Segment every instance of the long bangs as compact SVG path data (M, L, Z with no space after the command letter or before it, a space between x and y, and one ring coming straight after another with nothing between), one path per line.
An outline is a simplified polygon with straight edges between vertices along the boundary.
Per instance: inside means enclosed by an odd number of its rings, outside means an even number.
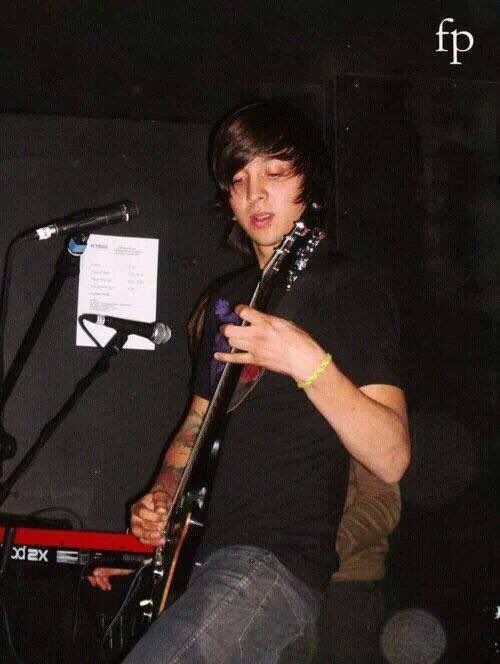
M225 119L215 132L212 144L212 173L220 190L226 194L229 192L234 174L255 158L263 155L291 162L294 174L303 175L306 184L312 174L310 172L312 164L311 154L318 147L312 139L315 132L299 111L287 104L275 102L256 102L234 112ZM305 203L309 197L304 195Z

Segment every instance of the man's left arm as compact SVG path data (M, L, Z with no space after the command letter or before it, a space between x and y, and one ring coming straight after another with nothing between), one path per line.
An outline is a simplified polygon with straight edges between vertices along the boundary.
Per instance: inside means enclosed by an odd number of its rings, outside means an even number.
M405 398L402 390L396 386L381 384L372 384L358 387L339 369L334 358L326 367L304 390L308 398L334 429L349 453L369 470L385 482L397 482L403 475L410 461L410 445ZM230 345L242 352L235 353L215 353L216 359L239 364L254 364L289 376L297 382L307 381L324 361L327 353L308 333L290 321L258 311L246 305L239 305L236 309L237 314L250 324L243 326L229 324L221 326L221 331L227 338Z
M356 387L333 363L309 386L305 390L309 399L335 430L350 455L385 482L396 482L400 480L409 464L410 456L410 447L405 399L403 391L399 388L389 385L371 385Z

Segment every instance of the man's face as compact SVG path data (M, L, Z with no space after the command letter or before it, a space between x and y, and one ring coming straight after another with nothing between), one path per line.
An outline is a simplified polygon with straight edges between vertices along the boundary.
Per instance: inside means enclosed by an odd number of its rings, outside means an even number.
M298 201L302 189L303 176L292 174L292 162L270 157L256 157L234 175L229 195L229 204L237 221L251 240L260 266L264 267L283 236L291 230L295 221L299 219L306 206Z

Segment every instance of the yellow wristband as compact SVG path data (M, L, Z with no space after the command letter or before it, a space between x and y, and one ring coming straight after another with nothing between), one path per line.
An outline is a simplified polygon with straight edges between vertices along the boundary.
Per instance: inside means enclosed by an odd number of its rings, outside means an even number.
M324 359L310 376L306 380L297 382L297 386L302 389L307 387L311 385L326 369L332 361L332 356L328 353Z

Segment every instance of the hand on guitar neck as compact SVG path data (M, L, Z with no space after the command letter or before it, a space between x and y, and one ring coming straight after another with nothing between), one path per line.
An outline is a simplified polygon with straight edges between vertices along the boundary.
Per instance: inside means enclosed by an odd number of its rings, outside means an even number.
M144 544L154 547L162 546L165 540L162 535L173 496L204 416L208 406L208 401L198 396L194 396L184 420L170 445L152 490L140 498L132 505L130 515L130 526L132 534ZM132 570L128 570L106 567L95 568L91 575L87 577L92 586L105 590L111 590L110 577L130 574Z
M155 489L138 500L131 508L131 531L142 543L157 547L165 542L161 536L171 499L167 492L161 489ZM91 585L105 591L112 590L111 578L117 576L128 576L135 570L110 567L97 567L87 578Z
M205 414L209 401L194 395L185 418L168 449L159 472L151 490L134 503L131 508L130 517L131 532L144 544L154 547L161 546L166 542L162 534L173 498Z
M130 524L132 533L143 543L155 547L161 546L165 543L165 539L162 534L172 499L167 490L157 487L145 495L132 505Z

